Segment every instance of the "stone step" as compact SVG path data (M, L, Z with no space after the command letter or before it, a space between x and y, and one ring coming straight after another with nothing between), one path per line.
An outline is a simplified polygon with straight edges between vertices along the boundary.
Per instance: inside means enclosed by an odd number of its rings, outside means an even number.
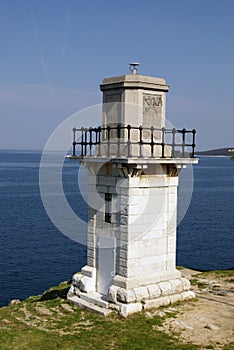
M77 296L68 296L68 300L78 306L82 308L84 308L92 312L103 315L103 316L107 316L113 312L113 310L107 309L94 304L87 301Z
M104 300L103 300L100 294L96 292L92 292L90 293L82 293L78 296L82 299L88 302L92 303L101 307L108 308L108 302Z

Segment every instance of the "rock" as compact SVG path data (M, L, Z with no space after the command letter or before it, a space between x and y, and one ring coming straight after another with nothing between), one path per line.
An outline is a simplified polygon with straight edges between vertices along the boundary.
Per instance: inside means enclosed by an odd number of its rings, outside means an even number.
M9 305L17 305L21 303L22 302L18 299L14 299L10 301Z
M208 324L207 324L205 328L207 328L211 330L217 330L220 328L218 326L210 323Z
M61 304L60 307L66 311L70 312L74 312L73 308L68 304Z
M39 314L45 316L52 316L53 314L50 310L45 307L41 306L37 306L36 308L35 306L35 311Z
M172 322L172 325L176 327L181 329L182 330L189 329L193 329L193 327L188 323L183 321L177 320L176 320Z

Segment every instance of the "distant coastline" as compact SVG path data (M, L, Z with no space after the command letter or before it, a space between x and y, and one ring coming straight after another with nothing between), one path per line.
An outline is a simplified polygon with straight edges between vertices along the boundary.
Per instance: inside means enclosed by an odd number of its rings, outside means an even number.
M210 150L204 151L198 151L197 150L196 155L213 156L230 156L234 155L234 147L228 147L226 148L222 148Z

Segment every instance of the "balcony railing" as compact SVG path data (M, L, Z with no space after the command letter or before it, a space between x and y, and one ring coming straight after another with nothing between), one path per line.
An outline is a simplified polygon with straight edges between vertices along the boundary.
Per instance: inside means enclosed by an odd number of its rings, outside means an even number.
M73 158L96 157L108 157L119 158L123 157L128 158L135 157L144 158L142 157L159 158L183 158L194 157L195 147L195 138L196 130L186 130L185 128L180 130L163 128L159 129L154 127L137 127L129 125L125 126L119 125L114 126L108 126L91 128L73 128L73 151L72 156Z

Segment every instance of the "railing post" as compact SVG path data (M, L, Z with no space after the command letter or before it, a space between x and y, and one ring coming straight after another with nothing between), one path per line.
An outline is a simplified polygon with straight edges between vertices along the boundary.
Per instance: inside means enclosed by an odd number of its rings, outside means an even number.
M76 148L75 150L76 146L76 129L74 126L73 131L73 151L72 156L75 157L76 155Z
M84 129L85 128L81 127L81 155L83 158L84 154Z
M140 138L139 142L140 144L140 149L139 156L142 157L142 147L143 143L142 134L143 127L141 125L139 128L140 136L139 134Z
M162 150L162 158L165 158L165 128L164 127L161 129L162 133L162 144L161 142Z
M89 144L90 148L89 146L90 150L90 154L91 156L92 144L92 129L90 126L89 131Z
M85 136L84 147L85 145L84 150L84 155L87 156L87 137L88 129L87 128L83 129L85 130Z
M194 158L195 154L195 145L196 147L195 141L195 137L196 131L194 128L192 131L193 135L192 148L192 158Z
M182 159L184 157L185 145L185 138L186 130L184 127L182 130Z
M100 155L101 151L100 153L101 149L101 134L103 129L99 126L97 131L98 135L98 154L100 157L101 153Z
M153 131L154 133L154 127L153 126L150 128L151 132L151 143L150 141L151 149L151 157L155 156L154 155L154 136Z

